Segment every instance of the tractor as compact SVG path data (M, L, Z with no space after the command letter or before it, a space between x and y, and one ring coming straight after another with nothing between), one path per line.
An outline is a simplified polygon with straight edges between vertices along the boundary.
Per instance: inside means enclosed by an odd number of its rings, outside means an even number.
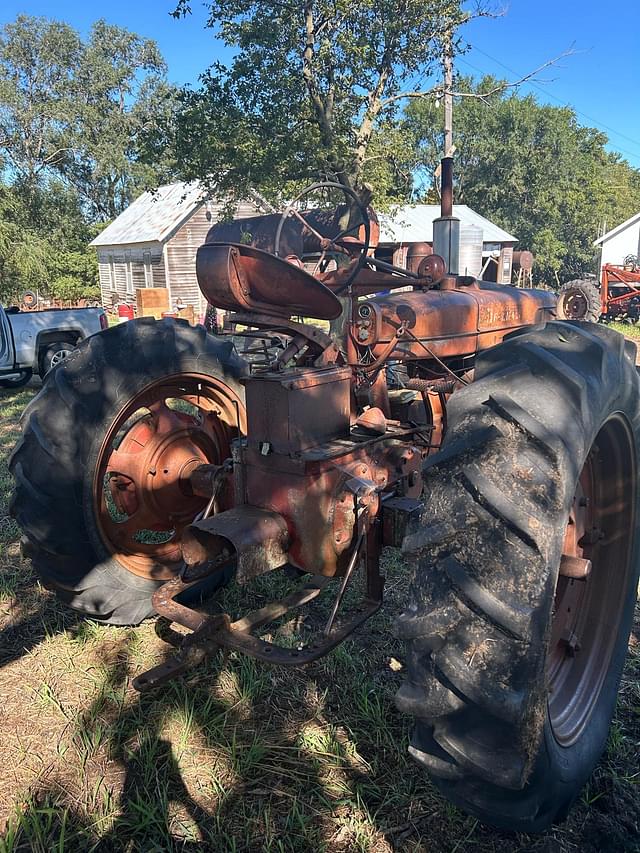
M46 379L24 414L23 432L9 464L15 481L11 510L23 532L23 548L46 587L87 617L114 625L134 625L155 614L163 617L179 650L133 682L139 691L156 689L223 647L281 667L300 667L330 652L382 606L385 580L379 566L383 547L401 548L412 580L394 633L406 643L403 683L396 696L397 708L414 719L409 751L446 797L486 823L509 830L539 832L566 814L603 752L616 700L634 612L639 569L638 454L640 409L634 345L604 326L555 319L555 294L488 283L455 273L453 259L428 253L410 270L375 259L376 217L346 188L346 200L330 209L303 199L272 219L215 226L197 254L198 284L209 304L228 313L224 331L212 335L181 320L141 318L110 328L83 341ZM225 584L248 585L266 573L280 573L287 593L238 618L201 609L200 600ZM294 611L304 613L325 601L323 620L313 619L305 643L278 643L266 628Z
M601 266L599 286L595 277L575 280L565 283L559 291L557 311L559 319L582 320L590 322L609 321L627 322L636 324L640 318L640 267L637 256L629 255L622 265L608 263Z

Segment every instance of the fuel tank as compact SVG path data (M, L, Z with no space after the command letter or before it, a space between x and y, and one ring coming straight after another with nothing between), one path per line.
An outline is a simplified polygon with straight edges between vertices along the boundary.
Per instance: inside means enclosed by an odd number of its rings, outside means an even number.
M358 302L354 307L352 335L357 346L370 348L374 356L382 354L397 333L398 341L396 349L404 359L424 359L430 357L428 353L418 341L428 342L429 350L440 358L472 354L479 350L490 348L500 342L507 333L521 327L553 319L555 315L556 298L554 292L531 289L522 289L478 281L467 277L445 279L439 289L406 291L377 296Z

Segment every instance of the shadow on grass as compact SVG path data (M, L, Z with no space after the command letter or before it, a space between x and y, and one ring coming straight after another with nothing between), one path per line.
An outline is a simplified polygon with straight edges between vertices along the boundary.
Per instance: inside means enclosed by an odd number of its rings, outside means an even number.
M567 823L539 837L511 836L483 827L442 800L406 755L407 723L392 705L398 677L383 664L397 651L380 615L371 620L369 636L357 635L322 661L294 672L265 666L245 657L218 654L192 672L151 694L136 695L129 682L142 669L139 629L98 629L94 636L116 638L100 653L92 695L67 732L67 765L76 771L75 781L56 777L34 788L19 809L0 848L7 853L25 850L140 850L291 851L451 853L472 850L487 853L565 853L578 849L584 853L631 853L640 849L636 754L638 655L632 652L625 677L633 692L621 697L609 747ZM81 631L72 642L89 642Z

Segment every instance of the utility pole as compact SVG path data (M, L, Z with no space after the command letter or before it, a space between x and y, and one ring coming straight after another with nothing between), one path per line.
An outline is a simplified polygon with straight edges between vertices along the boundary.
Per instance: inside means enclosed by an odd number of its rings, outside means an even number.
M441 178L441 215L433 222L433 251L445 260L447 272L453 275L459 274L460 221L453 215L453 154L455 150L452 133L453 99L452 93L453 81L452 38L451 30L449 28L444 35L443 46L444 125L444 150L439 170Z
M444 146L443 157L446 158L452 156L453 140L453 94L452 96L453 78L452 43L451 30L447 30L444 37L443 54L443 63L444 77L443 81L444 87Z

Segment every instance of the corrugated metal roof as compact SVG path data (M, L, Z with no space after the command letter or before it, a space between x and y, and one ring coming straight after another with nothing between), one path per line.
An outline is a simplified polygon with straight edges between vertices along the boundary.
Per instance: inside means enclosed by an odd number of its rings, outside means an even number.
M202 203L204 191L198 182L185 183L179 182L162 186L155 191L143 193L89 244L93 246L105 246L153 242L165 242L193 212Z
M433 221L440 216L440 205L404 205L396 208L389 213L378 215L380 226L380 243L409 243L426 241L430 242L433 238ZM518 242L517 238L465 205L453 205L453 215L461 220L461 225L475 225L483 231L483 243L513 243Z

